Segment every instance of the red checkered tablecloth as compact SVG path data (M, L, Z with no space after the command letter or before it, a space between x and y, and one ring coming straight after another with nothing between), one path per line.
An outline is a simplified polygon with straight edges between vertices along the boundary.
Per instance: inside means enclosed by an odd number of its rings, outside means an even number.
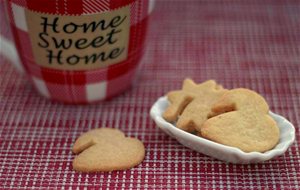
M0 189L63 189L81 187L100 189L181 189L300 189L300 151L299 146L300 132L299 128L300 118L300 1L236 1L157 1L148 35L148 47L142 63L140 75L133 87L114 99L93 105L66 105L49 101L38 95L25 77L17 73L8 61L2 57L0 65ZM149 116L149 109L156 99L170 90L180 88L182 80L188 76L199 82L209 79L215 79L227 88L244 87L253 89L264 95L270 105L271 110L284 116L296 126L296 141L283 156L261 164L239 165L225 163L211 158L186 148L157 128ZM122 130L129 136L136 137L144 142L146 149L146 156L142 164L130 170L105 173L79 173L72 170L73 155L71 149L73 143L80 134L90 129L103 126L114 127Z

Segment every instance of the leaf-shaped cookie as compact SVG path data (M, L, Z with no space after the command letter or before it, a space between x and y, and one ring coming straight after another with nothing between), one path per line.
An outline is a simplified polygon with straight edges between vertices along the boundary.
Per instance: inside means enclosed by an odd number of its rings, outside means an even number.
M143 143L137 139L124 136L124 133L117 129L107 128L101 128L97 129L94 129L83 134L77 139L73 147L73 152L78 155L74 158L73 163L73 169L78 171L87 172L108 171L119 170L123 170L131 168L141 163L144 158L145 154L145 149Z
M200 132L202 124L209 118L209 113L210 115L212 105L226 92L229 90L224 89L219 85L215 84L214 86L210 86L200 93L202 94L193 99L194 100L189 103L183 111L178 120L176 124L176 128L177 127L188 132L193 132L196 130L195 129Z
M209 80L199 84L194 83L191 79L185 79L183 83L182 90L172 91L167 94L167 97L170 103L168 107L164 113L163 112L163 117L166 121L171 122L173 122L177 120L179 115L180 115L185 108L195 97L204 95L212 88L219 88L220 86L216 84L217 83L213 80Z

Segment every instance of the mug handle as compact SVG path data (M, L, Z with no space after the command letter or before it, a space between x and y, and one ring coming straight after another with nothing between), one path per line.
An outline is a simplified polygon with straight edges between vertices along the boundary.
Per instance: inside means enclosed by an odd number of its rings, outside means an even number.
M12 63L19 72L23 73L24 71L24 69L21 63L16 49L13 43L5 38L0 34L0 54L1 54Z
M0 54L4 57L11 63L15 66L16 69L22 73L24 73L24 69L22 65L15 46L11 35L12 35L10 30L8 18L7 7L6 1L2 0L0 0Z

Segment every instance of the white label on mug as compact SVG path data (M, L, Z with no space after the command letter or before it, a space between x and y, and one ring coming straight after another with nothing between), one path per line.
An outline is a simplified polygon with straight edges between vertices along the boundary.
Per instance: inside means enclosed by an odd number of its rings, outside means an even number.
M28 25L28 31L32 44L32 46L35 62L41 66L51 68L63 70L90 70L105 67L126 60L128 55L128 50L130 27L130 7L127 6L122 8L108 12L105 12L97 14L76 16L54 15L39 13L28 10L26 10L26 18Z

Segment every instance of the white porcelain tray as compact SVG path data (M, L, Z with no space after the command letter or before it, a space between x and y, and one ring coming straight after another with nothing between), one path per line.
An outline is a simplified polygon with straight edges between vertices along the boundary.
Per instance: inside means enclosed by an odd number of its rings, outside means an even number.
M255 152L246 153L237 148L231 147L214 142L197 136L189 133L177 128L172 124L168 122L163 119L162 115L164 111L168 105L168 101L166 97L160 97L154 104L151 109L150 114L152 118L160 129L161 129L166 133L177 140L181 144L196 151L215 158L221 160L232 163L246 164L251 163L256 163L265 161L273 158L283 154L294 141L295 139L295 129L293 125L287 120L283 117L277 114L270 112L271 117L276 121L280 130L280 140L276 147L273 148L273 149L263 153Z

